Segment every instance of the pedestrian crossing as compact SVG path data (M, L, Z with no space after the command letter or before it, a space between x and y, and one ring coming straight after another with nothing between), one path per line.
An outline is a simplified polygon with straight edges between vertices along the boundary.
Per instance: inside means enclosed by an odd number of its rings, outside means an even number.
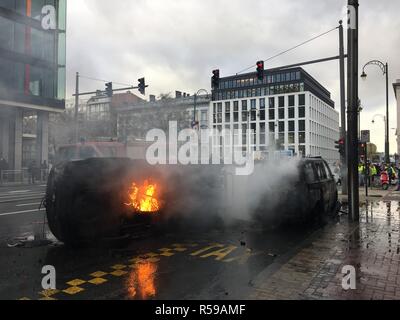
M23 204L24 202L31 203L35 203L39 202L40 204L40 200L44 197L45 193L45 187L34 187L36 188L21 190L10 190L0 191L0 204L3 203L20 202L18 203Z

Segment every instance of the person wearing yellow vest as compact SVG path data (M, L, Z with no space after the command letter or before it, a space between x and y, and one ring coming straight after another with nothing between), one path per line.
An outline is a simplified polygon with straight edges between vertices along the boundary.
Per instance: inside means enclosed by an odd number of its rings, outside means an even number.
M376 177L378 173L376 168L374 164L371 163L369 167L369 186L371 186L371 181L373 185L375 178Z
M365 168L364 164L360 163L358 167L359 179L359 186L364 186L365 181L364 181Z

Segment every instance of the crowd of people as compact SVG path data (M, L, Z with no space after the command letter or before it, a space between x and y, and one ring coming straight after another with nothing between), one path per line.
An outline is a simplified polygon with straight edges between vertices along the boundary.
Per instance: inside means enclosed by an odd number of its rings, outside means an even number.
M381 185L386 180L389 186L394 184L398 185L396 191L400 191L400 181L399 177L400 173L400 166L396 166L395 164L387 164L383 163L379 164L375 164L368 161L366 166L364 163L359 163L358 167L359 179L359 185L364 187L366 183L369 187L374 186Z

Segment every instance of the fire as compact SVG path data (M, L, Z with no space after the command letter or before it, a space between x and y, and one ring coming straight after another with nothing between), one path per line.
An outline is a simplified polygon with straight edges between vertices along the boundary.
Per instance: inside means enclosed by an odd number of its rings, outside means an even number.
M159 199L157 199L158 188L157 184L151 184L146 180L141 187L134 182L133 182L129 190L128 196L129 194L130 203L125 204L132 207L136 210L140 212L145 212L149 213L159 211L160 207Z

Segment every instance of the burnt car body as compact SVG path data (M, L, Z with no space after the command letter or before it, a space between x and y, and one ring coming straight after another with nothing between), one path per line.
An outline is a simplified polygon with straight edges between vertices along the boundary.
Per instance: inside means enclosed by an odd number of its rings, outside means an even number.
M270 192L264 196L254 214L255 218L266 224L277 226L284 224L293 224L306 223L313 219L322 222L327 220L327 218L337 215L340 208L337 186L333 175L326 161L319 157L314 158L305 158L300 160L297 164L297 172L288 178L290 181L286 183L286 187L282 188L279 193L274 192ZM271 211L270 203L275 203Z
M215 226L236 205L239 198L235 197L229 200L226 194L235 186L228 186L232 181L227 178L232 175L226 167L217 165L195 166L168 165L164 166L151 166L144 161L121 158L94 158L85 160L67 162L54 167L49 176L46 195L46 209L49 228L58 239L67 244L80 244L108 237L118 237L130 232L128 226L164 225L172 221L190 221L191 225ZM316 216L324 216L335 212L337 205L337 191L335 182L327 163L321 159L307 159L295 162L295 169L290 181L277 185L274 192L262 189L251 210L251 217L266 224L305 221ZM144 181L157 187L157 210L146 212L131 205L132 185L140 186ZM251 188L259 188L254 177L263 177L264 167L256 166L253 176L249 176L244 193L252 193ZM153 202L153 193L147 199Z
M46 208L48 224L51 231L60 241L70 244L78 244L92 241L106 237L117 237L122 235L127 226L154 224L162 224L167 220L187 217L189 212L192 220L200 222L205 219L204 212L218 212L216 197L220 189L220 177L221 169L217 166L203 168L196 166L151 166L144 161L125 158L93 158L84 160L74 161L59 164L53 168L49 176L46 193ZM159 186L160 191L158 196L159 208L153 212L142 212L130 205L129 191L132 187L132 183L141 184L145 181Z

